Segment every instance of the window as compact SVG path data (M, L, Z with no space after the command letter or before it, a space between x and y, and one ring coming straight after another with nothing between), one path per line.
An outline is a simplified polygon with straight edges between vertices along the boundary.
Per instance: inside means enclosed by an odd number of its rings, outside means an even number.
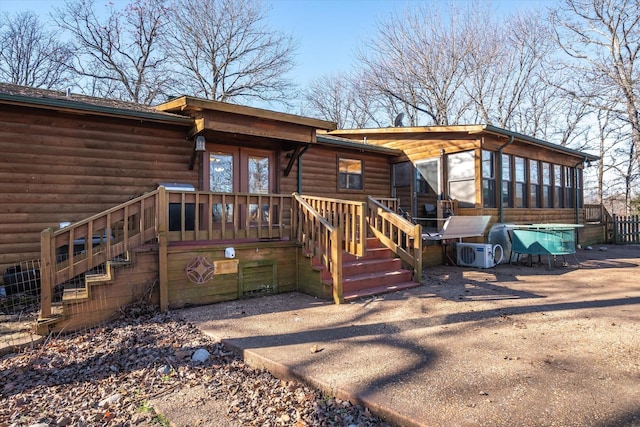
M529 189L530 195L529 193L530 206L533 208L541 208L540 185L539 162L533 160L529 160L529 176L530 184Z
M482 150L482 166L483 188L483 206L487 208L495 208L496 206L495 168L495 156L493 152Z
M515 186L514 203L516 208L523 208L527 207L526 177L525 159L520 157L514 157L515 182Z
M553 172L554 198L554 202L553 207L560 208L564 207L563 202L563 195L562 188L563 190L562 177L562 166L558 165L553 165Z
M342 190L363 190L363 164L362 160L338 158L338 188Z
M453 199L457 199L460 207L475 207L476 198L475 181L475 161L474 150L452 154L447 157L449 196Z
M578 207L582 208L583 206L584 208L583 191L583 170L581 169L575 169L576 177L577 177L576 184L576 190L578 197Z
M417 182L416 192L431 195L439 195L441 191L440 188L440 158L435 158L416 163L417 175Z
M233 154L219 153L211 153L209 164L210 169L209 174L210 179L209 190L213 192L220 192L229 193L234 191L234 181Z
M574 169L566 166L563 168L565 173L564 179L565 187L565 207L570 208L575 207L575 195L573 186L574 180Z
M513 207L512 194L512 185L511 162L511 155L502 154L502 203L503 207Z
M542 193L543 201L543 207L548 208L553 207L553 203L551 181L551 164L544 162L542 164L542 171L543 195Z

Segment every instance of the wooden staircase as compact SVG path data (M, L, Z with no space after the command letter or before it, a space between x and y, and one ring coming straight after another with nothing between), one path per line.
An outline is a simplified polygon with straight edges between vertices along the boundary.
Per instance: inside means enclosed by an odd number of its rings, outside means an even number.
M362 258L343 251L343 292L344 300L348 301L369 296L392 292L415 287L422 285L413 280L412 271L403 268L401 259L395 257L391 250L383 246L377 238L367 238L367 251ZM331 275L323 268L319 266L314 267L322 271L322 282L328 285L332 285Z
M125 267L132 264L129 251L123 255L115 258L105 263L103 271L93 273L85 275L83 280L84 286L77 288L65 288L63 292L62 299L63 303L71 303L91 300L91 288L96 285L105 284L112 282L115 276L115 270L119 267Z
M91 291L94 286L108 284L112 282L118 268L125 267L132 265L130 253L126 253L111 260L106 262L102 268L87 273L80 276L79 283L83 286L75 287L65 286L62 292L61 305L50 317L43 318L39 318L35 326L35 333L42 335L46 335L49 331L50 327L68 318L67 312L70 305L82 303L91 300Z

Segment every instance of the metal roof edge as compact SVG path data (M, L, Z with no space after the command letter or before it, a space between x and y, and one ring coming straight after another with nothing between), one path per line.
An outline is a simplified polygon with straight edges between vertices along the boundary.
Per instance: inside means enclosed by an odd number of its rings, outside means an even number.
M594 161L600 159L600 157L581 151L573 149L533 137L516 132L511 131L491 125L483 125L485 131L489 133L497 134L511 137L512 136L517 139L558 151L573 155L574 156L583 158L586 160Z
M316 138L318 143L337 146L349 149L361 150L380 153L389 155L398 156L403 154L403 151L398 149L356 142L352 139L342 138L325 134L317 134Z
M8 103L26 106L39 106L51 109L63 109L71 111L77 111L95 113L99 115L116 116L134 119L139 119L183 125L193 125L193 119L189 117L163 112L157 112L143 111L113 107L99 105L77 100L66 100L42 97L35 97L23 95L0 93L0 102L5 101Z

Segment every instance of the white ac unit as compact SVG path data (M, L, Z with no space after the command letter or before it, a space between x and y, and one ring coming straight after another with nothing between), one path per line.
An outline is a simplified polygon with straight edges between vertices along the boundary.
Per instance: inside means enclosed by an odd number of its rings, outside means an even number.
M482 268L491 268L500 263L503 257L503 248L498 244L494 245L488 244L464 243L456 243L456 261L459 266L468 266ZM499 259L496 261L496 251L499 247Z

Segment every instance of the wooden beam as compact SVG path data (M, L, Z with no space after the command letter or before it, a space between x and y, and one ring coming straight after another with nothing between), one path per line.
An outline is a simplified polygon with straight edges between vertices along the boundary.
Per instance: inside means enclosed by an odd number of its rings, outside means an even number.
M305 146L298 145L295 149L290 158L284 173L284 177L288 177L295 161L311 146L309 144L303 145Z

